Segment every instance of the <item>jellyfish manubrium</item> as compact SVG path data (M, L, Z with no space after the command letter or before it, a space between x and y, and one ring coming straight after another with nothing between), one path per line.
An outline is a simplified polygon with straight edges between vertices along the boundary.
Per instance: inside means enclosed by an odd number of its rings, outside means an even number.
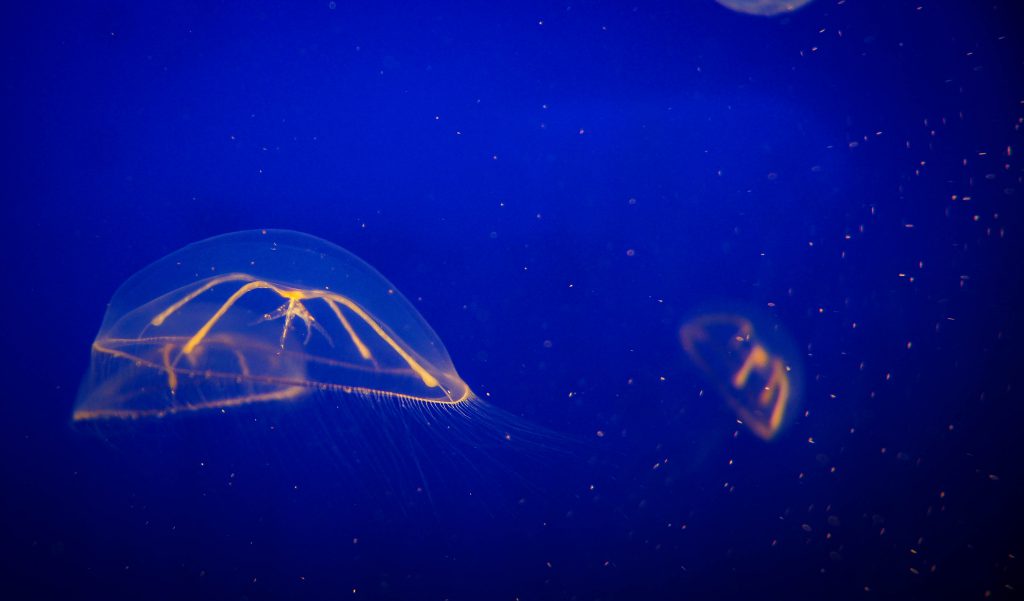
M710 313L691 319L682 326L680 333L682 345L690 359L731 408L737 417L750 431L763 440L772 440L783 428L791 416L798 397L798 380L793 373L795 359L791 353L782 354L766 342L763 335L758 333L750 320L740 315L725 313Z
M810 0L715 0L720 4L734 11L752 15L771 16L792 12L797 10L812 1Z

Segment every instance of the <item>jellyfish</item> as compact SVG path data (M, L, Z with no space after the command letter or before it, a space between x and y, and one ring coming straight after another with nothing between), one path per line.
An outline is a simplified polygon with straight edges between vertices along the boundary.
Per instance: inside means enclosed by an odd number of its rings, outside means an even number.
M709 313L691 319L681 327L680 336L683 348L692 362L733 411L738 419L756 436L767 441L774 439L788 422L799 398L799 380L795 372L795 358L791 352L779 352L776 347L787 349L785 343L769 344L750 319L741 315L726 313Z
M440 338L415 308L389 281L364 261L330 242L294 231L260 230L231 233L194 243L155 262L128 279L114 294L91 348L91 360L72 413L73 422L106 431L122 430L137 424L154 424L240 415L246 427L278 423L289 413L313 412L311 419L291 421L303 445L312 440L346 460L380 464L382 458L434 449L428 440L442 440L448 453L462 457L471 449L528 439L542 431L478 398L457 372ZM418 455L408 461L420 472L423 461ZM463 445L455 452L449 442Z
M734 11L753 15L768 16L772 16L785 13L794 12L810 2L812 0L717 0L718 3Z
M299 401L315 391L399 402L456 406L479 402L460 377L437 335L414 308L381 274L352 254L324 240L296 232L265 230L227 234L193 244L147 267L127 281L113 297L92 348L91 364L73 413L74 420L163 418L177 413L200 412L261 403Z

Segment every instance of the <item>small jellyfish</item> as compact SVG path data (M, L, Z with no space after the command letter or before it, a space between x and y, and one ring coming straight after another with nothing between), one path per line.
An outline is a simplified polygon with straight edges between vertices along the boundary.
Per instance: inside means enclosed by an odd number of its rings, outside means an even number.
M776 349L770 347L748 318L736 314L710 313L691 319L682 326L680 333L683 348L693 363L724 399L737 416L755 435L764 440L772 440L786 424L798 399L798 382L793 372L793 357L779 354Z
M718 3L734 11L752 15L771 16L795 11L812 1L810 0L717 0Z

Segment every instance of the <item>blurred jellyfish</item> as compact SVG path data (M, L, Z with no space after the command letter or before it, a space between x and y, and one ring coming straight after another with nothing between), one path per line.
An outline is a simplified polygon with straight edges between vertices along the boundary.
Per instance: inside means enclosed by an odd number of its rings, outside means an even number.
M811 0L715 0L720 4L734 11L752 15L771 16L793 12L811 2Z
M793 371L795 357L770 346L748 318L739 315L726 313L712 313L699 316L686 322L680 330L681 342L688 356L737 416L755 435L764 440L771 440L779 433L792 415L798 397L799 381Z

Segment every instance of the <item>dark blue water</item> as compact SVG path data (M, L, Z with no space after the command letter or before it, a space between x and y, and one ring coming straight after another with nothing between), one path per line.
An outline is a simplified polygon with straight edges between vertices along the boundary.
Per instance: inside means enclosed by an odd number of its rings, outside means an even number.
M3 417L0 421L0 596L6 599L747 599L1011 599L1024 588L1024 473L1020 466L1021 399L1024 56L1019 8L1009 0L818 0L796 13L768 19L739 15L712 2L524 4L362 3L317 1L288 3L33 3L6 8L2 27ZM456 440L430 473L348 466L340 431L280 410L281 436L247 434L243 424L200 419L92 430L71 426L72 408L107 301L130 274L191 242L226 232L263 227L297 229L341 245L384 273L437 331L464 380L493 406L524 420L541 442L505 455ZM767 443L737 421L712 374L700 373L679 343L685 320L716 310L743 315L784 341L786 360L799 367L800 402L788 427ZM381 435L359 452L384 457L410 445Z

